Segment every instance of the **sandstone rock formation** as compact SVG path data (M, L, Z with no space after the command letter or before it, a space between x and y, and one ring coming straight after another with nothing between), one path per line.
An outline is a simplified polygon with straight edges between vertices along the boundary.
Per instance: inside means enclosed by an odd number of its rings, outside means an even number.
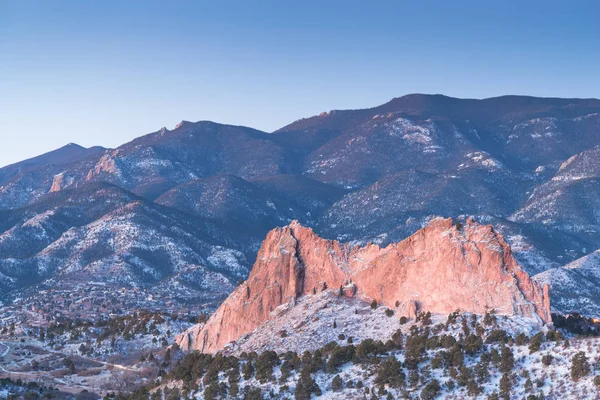
M337 288L351 281L355 286L357 295L368 300L372 299L390 308L398 306L413 316L417 309L446 314L458 310L482 314L491 309L503 315L517 315L534 318L543 323L551 323L548 289L535 284L516 261L504 239L489 226L481 225L470 219L458 229L451 219L439 218L401 242L382 248L372 244L360 247L320 238L311 230L294 221L288 226L269 232L258 254L257 260L247 281L240 285L225 301L203 327L193 327L178 338L178 343L183 349L215 352L223 349L226 344L239 338L272 317L271 311L303 294L311 294L324 287Z

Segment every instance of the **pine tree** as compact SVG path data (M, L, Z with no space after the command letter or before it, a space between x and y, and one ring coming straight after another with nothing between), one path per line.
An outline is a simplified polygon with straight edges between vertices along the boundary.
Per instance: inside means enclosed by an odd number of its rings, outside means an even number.
M501 351L500 370L501 372L506 373L510 372L513 369L514 365L514 357L512 352L509 347L505 346L503 346Z
M504 373L500 381L500 387L499 385L500 392L500 396L507 400L510 399L510 396L512 388L512 383L510 377L508 373Z

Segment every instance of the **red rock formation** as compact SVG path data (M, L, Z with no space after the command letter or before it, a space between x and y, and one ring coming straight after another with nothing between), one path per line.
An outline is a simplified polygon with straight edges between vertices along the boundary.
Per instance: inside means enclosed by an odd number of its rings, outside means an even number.
M353 246L320 238L310 229L293 221L289 226L272 230L263 243L249 278L233 292L203 327L193 328L180 336L177 341L183 349L216 352L272 317L272 311L300 295L309 294L326 286L335 289L349 281L355 284L358 295L393 308L397 304L412 317L416 309L448 314L456 310L481 314L493 308L498 314L515 315L536 318L544 323L551 323L548 289L537 286L518 264L505 240L489 226L484 226L470 220L458 230L451 219L435 219L427 226L403 241L383 248L370 244L364 247Z

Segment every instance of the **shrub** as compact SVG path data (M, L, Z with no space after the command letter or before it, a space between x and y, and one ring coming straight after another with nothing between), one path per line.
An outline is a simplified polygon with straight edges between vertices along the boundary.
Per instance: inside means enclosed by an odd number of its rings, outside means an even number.
M246 392L244 396L244 400L261 400L263 399L263 395L260 389L254 387L250 387Z
M489 311L485 313L484 320L483 319L484 324L488 326L492 325L496 322L496 318L493 314L493 311Z
M354 346L346 346L342 347L338 346L334 348L328 361L328 369L330 372L334 372L341 366L346 363L351 361L353 357L355 352Z
M535 335L531 338L529 347L530 353L533 353L539 350L544 340L544 336L543 332L539 332L539 333Z
M245 380L247 380L251 379L254 374L254 366L252 360L248 360L243 364L242 369L242 373Z
M590 373L590 366L587 358L585 352L579 351L572 359L571 374L572 380L576 381Z
M376 309L378 304L376 300L375 299L373 300L372 301L370 305L371 309Z
M417 322L421 321L422 325L426 326L427 325L431 325L432 321L431 320L431 312L427 311L429 312L423 313L425 312L421 312L417 315L416 322Z
M543 358L541 359L542 363L544 366L548 366L551 365L553 358L553 356L549 354L547 354L541 357Z
M518 346L522 346L526 344L528 340L528 338L524 333L520 333L516 336L515 340L515 344Z
M428 383L422 391L420 396L422 400L432 400L436 398L439 394L441 390L441 387L439 383L436 379L433 379L432 381Z
M336 392L342 390L344 387L343 381L339 375L337 375L333 378L332 383L332 390Z
M419 382L419 378L418 369L414 369L410 371L409 376L409 383L411 387L415 387L417 386Z
M375 384L382 385L388 384L390 387L395 388L403 387L405 384L405 375L402 369L400 362L393 356L389 356L387 359L380 363L377 369L376 376L374 382Z
M445 322L449 325L450 324L454 324L457 320L460 313L459 311L456 311L448 315L447 322Z
M500 385L499 387L501 396L506 399L509 399L512 389L512 383L510 377L508 373L504 373L500 381Z
M527 379L524 385L524 388L526 392L531 392L533 389L533 383L530 378L527 378Z
M547 332L546 336L546 340L549 341L553 341L557 342L563 339L562 333L559 331L553 330L551 330Z
M500 370L501 372L506 373L510 372L513 369L514 365L514 357L512 352L509 347L505 346L504 345L501 351Z
M402 316L399 321L402 326L404 324L407 323L408 319L406 318L408 317Z
M303 366L300 374L300 378L297 383L294 394L295 400L310 400L313 393L318 395L322 394L320 388L312 378L310 374L310 369L307 365Z
M479 351L480 351L483 346L483 341L481 337L472 334L468 336L467 336L465 340L465 352L470 355L473 355Z
M391 317L394 315L394 311L388 308L388 309L385 310L385 312L386 316Z
M488 344L500 342L498 343L505 343L506 341L507 335L508 337L506 330L497 329L492 331L487 335L486 340L485 342Z
M399 328L392 336L392 340L396 348L401 349L403 346L403 337L402 332Z

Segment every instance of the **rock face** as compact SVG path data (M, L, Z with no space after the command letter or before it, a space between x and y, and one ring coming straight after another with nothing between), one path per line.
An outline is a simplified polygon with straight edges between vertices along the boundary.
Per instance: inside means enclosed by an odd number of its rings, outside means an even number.
M183 349L214 353L224 348L226 344L250 332L272 316L271 312L282 304L287 303L304 294L311 294L324 287L338 288L351 282L356 286L356 295L367 300L373 300L393 309L396 303L412 317L418 309L445 314L458 310L481 314L493 308L499 314L531 317L543 323L551 323L548 289L533 282L516 261L504 239L489 226L480 225L470 218L463 227L457 228L451 219L435 219L407 239L383 248L370 244L364 247L353 246L320 238L310 229L293 222L288 226L272 230L265 239L249 278L234 291L203 327L194 327L180 336L177 341Z

